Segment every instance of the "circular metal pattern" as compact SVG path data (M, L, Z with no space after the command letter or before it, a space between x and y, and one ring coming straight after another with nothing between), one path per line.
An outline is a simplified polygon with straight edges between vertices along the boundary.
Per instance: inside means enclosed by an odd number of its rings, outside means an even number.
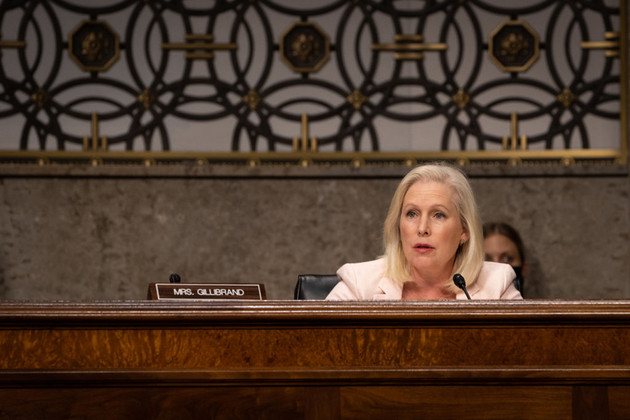
M110 68L117 60L120 55L118 34L105 22L101 21L86 21L81 23L69 36L69 41L68 52L71 58L78 64L80 68L86 71L104 71Z
M520 22L510 21L502 24L491 34L489 42L489 53L494 62L498 65L501 70L511 72L518 71L516 72L524 71L530 68L539 56L539 38L535 31L525 22Z
M328 61L330 54L330 48L328 35L324 33L318 25L314 23L307 22L305 23L297 23L290 27L283 36L280 42L280 53L281 57L289 66L293 70L297 72L316 72Z
M407 2L331 0L324 2L274 0L209 2L102 0L97 7L77 0L23 0L0 3L0 129L5 133L3 149L80 150L86 136L98 132L115 150L291 151L294 144L314 144L326 151L379 151L500 150L516 114L519 135L526 135L528 146L538 149L588 149L603 123L620 126L620 66L614 41L601 49L580 47L580 43L604 41L609 33L620 33L620 9L599 0L540 0L510 7L496 0L411 0ZM504 25L493 38L493 55L510 73L495 73L488 52L489 35L499 22L535 21L540 43L526 26ZM374 44L417 50L418 60L399 60L390 50L373 50ZM397 131L414 132L407 144L394 143ZM286 61L300 73L286 71L279 50ZM203 136L185 135L196 125ZM447 49L431 50L436 44L445 44ZM7 125L16 133L7 138ZM89 73L78 70L70 58ZM537 43L541 59L535 60ZM594 130L587 124L597 119Z

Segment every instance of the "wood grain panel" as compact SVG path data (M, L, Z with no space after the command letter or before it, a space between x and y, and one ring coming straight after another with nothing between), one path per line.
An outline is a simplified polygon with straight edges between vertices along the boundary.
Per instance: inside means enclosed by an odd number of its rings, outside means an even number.
M400 418L535 419L630 418L627 397L630 386L630 301L546 302L315 302L271 301L251 303L171 304L140 302L0 302L0 418L98 418L104 412L108 418L250 418L343 419Z
M101 419L105 420L120 419L265 419L273 420L284 419L305 418L305 396L311 390L303 388L250 387L234 388L197 388L176 387L122 388L24 389L0 389L0 419Z
M225 367L235 368L246 366L258 368L279 366L292 367L320 367L387 366L410 367L418 366L499 365L630 365L630 352L621 352L630 340L630 329L615 327L600 329L589 328L521 327L511 329L491 327L393 328L376 328L369 326L307 329L303 328L282 329L261 327L256 329L202 328L161 329L75 328L0 330L0 350L4 356L0 362L1 369L33 369L50 368L71 369L134 368L153 369L159 367L181 369Z
M545 387L523 386L432 386L406 387L349 387L343 390L341 398L341 410L343 419L383 419L390 418L398 420L411 419L436 420L458 419L501 420L519 420L550 419L559 420L572 418L571 393L570 387L549 386Z
M625 420L630 419L630 386L608 386L608 404L609 402L608 410L610 420Z

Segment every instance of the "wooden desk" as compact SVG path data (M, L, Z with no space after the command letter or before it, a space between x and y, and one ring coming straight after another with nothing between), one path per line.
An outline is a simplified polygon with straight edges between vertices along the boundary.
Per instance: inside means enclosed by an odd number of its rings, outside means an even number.
M415 302L348 302L276 301L232 303L211 302L178 304L144 301L117 302L0 302L0 418L93 419L155 418L350 419L630 419L630 301Z

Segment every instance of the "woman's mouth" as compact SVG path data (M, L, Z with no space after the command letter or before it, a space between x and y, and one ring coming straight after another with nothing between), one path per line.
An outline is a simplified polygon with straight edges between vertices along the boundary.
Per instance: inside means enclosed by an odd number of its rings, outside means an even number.
M422 253L426 253L431 251L435 248L434 247L428 244L424 243L418 243L414 245L414 248L417 252Z

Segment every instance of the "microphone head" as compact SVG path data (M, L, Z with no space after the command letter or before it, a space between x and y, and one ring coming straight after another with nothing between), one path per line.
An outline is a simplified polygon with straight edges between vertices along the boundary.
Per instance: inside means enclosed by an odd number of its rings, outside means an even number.
M172 283L179 283L181 282L181 278L179 274L175 273L174 273L169 276L169 282Z
M461 274L457 273L453 276L453 281L455 285L459 288L463 290L465 289L466 283L464 278Z

